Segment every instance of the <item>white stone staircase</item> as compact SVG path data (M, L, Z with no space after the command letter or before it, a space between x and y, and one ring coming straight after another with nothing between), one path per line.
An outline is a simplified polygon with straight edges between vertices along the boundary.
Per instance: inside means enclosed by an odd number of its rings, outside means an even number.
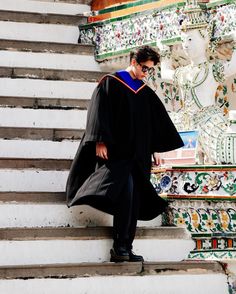
M195 246L189 234L181 228L161 227L161 217L149 222L139 222L134 248L135 252L145 255L145 263L132 263L114 264L109 262L109 250L112 245L111 233L112 217L86 206L67 208L65 202L65 185L69 168L85 126L86 111L92 92L103 73L93 58L93 47L77 44L79 33L78 24L86 22L86 18L81 13L89 11L89 1L0 0L0 253L0 294L25 293L115 293L181 294L190 292L197 293L227 293L227 277L220 264L213 262L202 262L182 261Z

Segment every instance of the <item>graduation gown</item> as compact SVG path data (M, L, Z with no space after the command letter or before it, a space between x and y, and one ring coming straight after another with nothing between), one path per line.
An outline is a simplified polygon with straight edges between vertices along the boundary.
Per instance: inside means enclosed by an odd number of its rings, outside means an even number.
M86 204L110 214L114 214L117 202L122 200L122 190L127 181L129 174L134 175L134 184L138 185L140 196L140 203L139 220L151 220L163 212L167 205L166 201L159 197L156 192L150 181L151 161L151 154L154 152L163 152L175 149L184 145L164 106L153 90L140 80L133 80L128 72L122 71L113 74L109 74L103 77L94 91L88 111L86 129L72 164L68 178L66 187L67 205L70 207L75 205ZM108 152L108 160L104 160L96 157L96 142L102 142L107 146Z

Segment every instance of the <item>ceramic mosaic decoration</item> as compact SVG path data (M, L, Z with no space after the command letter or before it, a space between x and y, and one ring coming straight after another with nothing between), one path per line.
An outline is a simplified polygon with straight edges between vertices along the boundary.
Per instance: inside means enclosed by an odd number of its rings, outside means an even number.
M170 168L166 170L154 170L152 174L151 181L157 192L165 197L169 200L169 209L163 220L164 224L184 227L191 232L192 236L196 243L196 248L190 253L189 258L196 259L231 259L236 257L235 243L236 239L236 166L194 166L190 167L180 167Z
M129 51L132 47L144 44L155 43L157 39L161 39L164 43L173 44L181 41L181 33L180 24L186 19L186 13L184 13L184 3L181 2L171 6L162 7L162 9L154 9L132 14L127 16L118 17L102 21L80 26L80 43L95 44L96 48L96 58L101 61L109 58L113 58L118 55ZM212 40L227 38L236 26L235 10L236 4L226 4L231 1L220 1L220 5L217 4L219 1L215 1L204 6L204 10L201 10L201 15L199 19L198 15L193 22L194 26L196 26L196 22L201 23L203 17L205 17L208 24L208 29L211 35Z
M179 29L178 28L179 17L176 13L176 7L163 11L151 11L145 12L132 16L119 19L115 19L94 24L82 26L80 28L80 42L83 43L96 45L96 56L97 60L101 61L106 59L115 57L121 54L127 53L131 48L146 44L150 44L155 45L156 39L160 38L168 40L171 38L179 38L178 33ZM170 26L169 23L174 23L174 26Z
M177 199L181 195L184 199L185 197L193 199L196 195L200 198L211 199L211 195L218 196L216 197L222 196L222 199L236 199L236 172L234 167L229 166L218 168L211 167L204 168L200 166L195 166L195 169L190 167L189 168L179 167L167 169L163 172L159 172L155 173L155 170L152 174L151 181L155 188L158 193L163 194L174 195L173 197Z

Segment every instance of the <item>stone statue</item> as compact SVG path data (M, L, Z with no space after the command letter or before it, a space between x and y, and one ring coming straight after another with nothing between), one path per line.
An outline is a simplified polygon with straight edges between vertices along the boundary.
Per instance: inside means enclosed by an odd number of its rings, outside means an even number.
M235 127L230 126L227 119L224 115L222 110L216 105L215 96L216 90L220 82L222 82L230 76L236 73L236 52L233 51L231 60L223 62L219 61L209 62L207 52L209 40L209 35L207 29L207 25L202 16L199 6L196 4L188 9L186 18L181 25L182 35L182 46L184 52L190 60L190 64L178 68L174 70L171 66L170 54L170 46L162 45L161 41L156 41L161 54L161 78L170 83L176 83L179 88L182 101L182 106L180 111L176 114L186 130L198 129L198 150L197 163L202 164L236 164L236 138ZM232 125L236 120L236 111L231 111L229 115ZM236 33L232 33L232 38L234 42L236 39Z

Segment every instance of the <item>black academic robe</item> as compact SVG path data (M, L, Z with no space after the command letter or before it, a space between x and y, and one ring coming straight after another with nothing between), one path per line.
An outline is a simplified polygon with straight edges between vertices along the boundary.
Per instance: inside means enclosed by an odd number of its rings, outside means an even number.
M138 181L139 192L141 196L139 216L139 220L149 220L154 218L164 211L167 205L166 201L159 197L150 182L151 160L151 154L154 152L163 152L175 149L184 145L180 137L160 100L152 89L143 83L135 90L122 80L116 72L115 74L104 76L96 88L93 94L87 116L87 124L85 132L71 167L66 187L67 201L68 207L81 204L87 204L107 213L114 214L117 201L122 197L121 193L123 188L127 181L129 174L135 172L134 181ZM96 142L104 142L108 149L108 160L103 160L96 157Z

